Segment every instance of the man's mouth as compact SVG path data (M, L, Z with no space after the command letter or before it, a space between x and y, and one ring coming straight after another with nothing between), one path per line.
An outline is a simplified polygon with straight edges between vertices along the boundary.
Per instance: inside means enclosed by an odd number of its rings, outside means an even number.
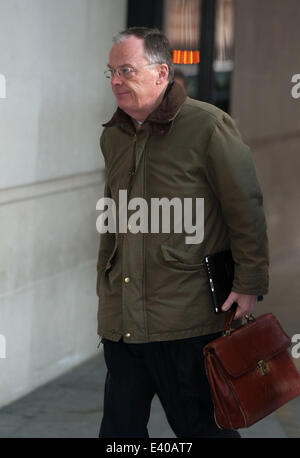
M117 96L120 96L129 94L129 92L128 91L125 91L121 92L115 92L116 97Z

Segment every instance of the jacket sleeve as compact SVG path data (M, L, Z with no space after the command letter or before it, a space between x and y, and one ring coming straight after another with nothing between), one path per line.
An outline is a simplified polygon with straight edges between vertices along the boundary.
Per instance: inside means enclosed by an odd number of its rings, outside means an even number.
M212 189L220 204L224 220L229 232L230 243L232 254L235 264L235 273L232 291L243 294L262 295L268 293L268 268L269 264L267 231L263 205L263 199L250 149L242 142L239 132L230 116L224 114L222 120L217 122L211 135L207 149L207 178Z
M115 234L113 233L108 232L100 234L100 238L98 254L97 263L97 281L96 292L99 297L100 282L101 276L112 253L114 249L115 243ZM100 147L104 158L105 164L105 178L104 197L112 198L110 187L108 181L108 170L105 151L106 151L105 136L103 131L100 140Z

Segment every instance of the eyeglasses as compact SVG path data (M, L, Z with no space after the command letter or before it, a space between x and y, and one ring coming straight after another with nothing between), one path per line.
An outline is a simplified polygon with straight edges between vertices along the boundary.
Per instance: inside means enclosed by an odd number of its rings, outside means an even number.
M151 64L147 64L142 67L139 68L139 69L131 67L119 67L116 69L109 69L104 72L106 78L110 79L117 73L118 76L122 78L128 79L132 78L132 76L142 68L148 67L159 64L157 63L153 63Z

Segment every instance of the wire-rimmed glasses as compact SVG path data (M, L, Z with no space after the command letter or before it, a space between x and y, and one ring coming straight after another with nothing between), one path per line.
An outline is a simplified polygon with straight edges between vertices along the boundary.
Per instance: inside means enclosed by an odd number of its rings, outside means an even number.
M106 77L106 78L110 79L117 73L118 76L125 79L129 79L137 72L141 69L147 67L159 64L157 63L153 63L151 64L147 64L139 68L137 68L126 66L122 66L115 69L111 68L107 69L104 73Z

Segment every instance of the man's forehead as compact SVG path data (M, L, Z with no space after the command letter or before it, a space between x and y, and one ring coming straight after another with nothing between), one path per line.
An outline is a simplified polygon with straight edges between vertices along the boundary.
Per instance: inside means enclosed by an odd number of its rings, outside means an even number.
M144 54L144 40L136 37L132 36L116 44L111 48L109 56L109 65L113 67L131 64L132 65L143 62L147 60Z

